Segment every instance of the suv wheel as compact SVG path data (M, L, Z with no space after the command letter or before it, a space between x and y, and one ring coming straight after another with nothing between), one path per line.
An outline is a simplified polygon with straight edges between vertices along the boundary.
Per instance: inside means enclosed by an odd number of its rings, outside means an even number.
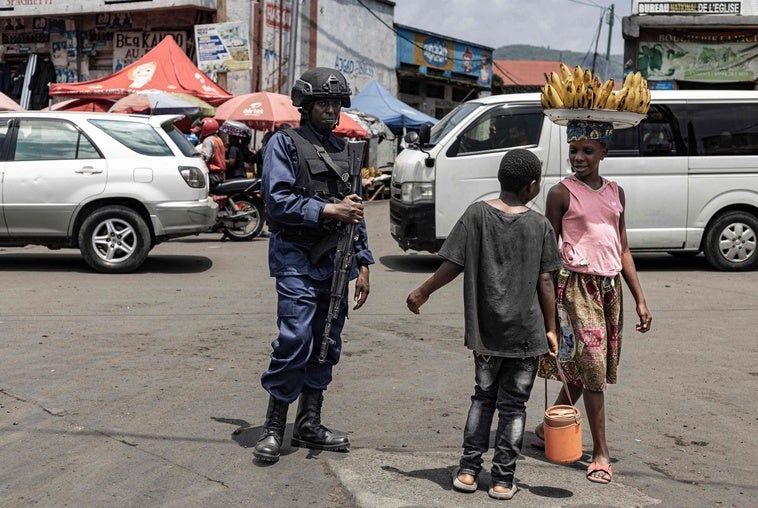
M147 225L140 215L133 210L123 206L106 206L91 213L84 221L80 230L78 240L80 250L87 264L95 270L104 273L125 273L133 271L140 267L144 262L150 249L150 235Z
M758 253L757 249L758 235L758 218L750 213L739 211L731 211L718 216L707 228L703 251L708 262L717 269L727 271L743 271L750 270L758 266Z

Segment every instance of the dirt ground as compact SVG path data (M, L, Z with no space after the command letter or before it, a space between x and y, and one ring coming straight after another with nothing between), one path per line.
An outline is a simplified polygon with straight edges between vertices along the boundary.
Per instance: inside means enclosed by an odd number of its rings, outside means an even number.
M433 295L418 317L405 308L405 295L434 271L440 262L434 255L401 252L389 235L387 201L375 201L366 206L371 245L377 264L371 270L372 291L365 308L351 314L344 333L344 354L325 398L324 423L349 432L353 446L348 454L323 453L287 447L278 465L265 467L253 464L251 450L263 421L267 398L259 383L276 331L273 280L268 277L266 238L247 243L222 242L211 234L159 244L140 271L129 275L92 274L75 250L51 251L36 247L0 249L0 474L0 506L301 506L489 506L492 502L482 490L468 497L451 491L448 477L457 460L473 381L472 361L462 342L463 324L460 278ZM753 506L758 494L755 481L758 299L758 273L724 273L711 270L701 257L690 259L646 255L637 257L640 276L653 316L653 330L644 336L634 332L634 305L627 292L625 333L619 382L607 394L608 431L615 476L609 487L593 485L583 477L591 442L588 429L584 428L584 458L570 467L551 464L527 444L516 475L522 490L516 498L521 506ZM544 385L538 380L529 404L527 443L544 407ZM550 400L558 393L558 383L549 383Z

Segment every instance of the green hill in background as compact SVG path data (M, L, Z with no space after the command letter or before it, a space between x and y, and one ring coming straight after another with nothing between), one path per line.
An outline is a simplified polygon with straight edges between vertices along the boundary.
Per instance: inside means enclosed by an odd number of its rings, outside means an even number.
M493 58L497 60L536 60L561 61L571 67L579 65L583 68L592 69L593 53L582 53L570 51L564 51L542 47L527 45L508 45L494 49ZM599 51L595 62L595 70L602 79L612 78L617 81L623 78L623 55L610 55L609 68L609 74L605 74L605 52Z

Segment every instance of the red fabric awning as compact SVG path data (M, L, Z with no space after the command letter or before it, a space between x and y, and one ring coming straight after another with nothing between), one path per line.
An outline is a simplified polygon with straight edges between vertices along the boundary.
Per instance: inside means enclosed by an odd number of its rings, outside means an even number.
M170 34L140 59L109 76L89 81L76 83L56 83L50 85L50 96L67 96L73 98L100 98L116 100L142 90L156 90L183 93L197 97L216 107L234 96L218 85L197 68L176 43Z

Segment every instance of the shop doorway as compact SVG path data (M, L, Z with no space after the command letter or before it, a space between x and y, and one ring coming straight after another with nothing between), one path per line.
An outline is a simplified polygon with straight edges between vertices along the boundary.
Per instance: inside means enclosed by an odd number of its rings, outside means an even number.
M43 109L49 105L49 84L56 82L55 70L49 52L40 54L5 54L0 73L2 77L2 91L25 109L32 110Z

